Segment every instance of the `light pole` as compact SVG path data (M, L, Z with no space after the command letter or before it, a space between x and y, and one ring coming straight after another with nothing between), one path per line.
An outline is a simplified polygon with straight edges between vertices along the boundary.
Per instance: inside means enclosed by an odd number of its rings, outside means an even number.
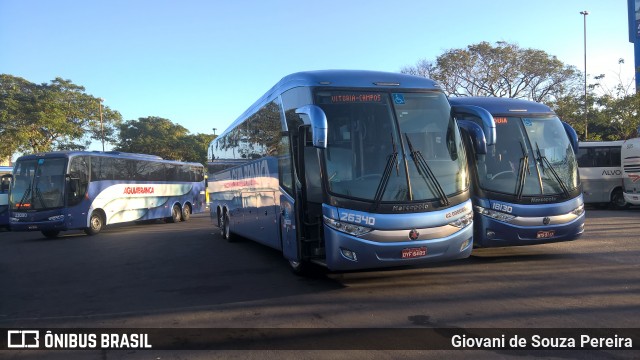
M586 18L589 12L585 10L580 12L581 15L583 15L584 33L584 99L585 105L584 103L585 110L584 108L585 116L585 141L589 140L588 139L588 115L587 92L587 52L586 48L587 44L586 33Z
M102 149L103 153L105 151L104 142L104 132L103 121L102 106L102 102L105 100L102 98L98 98L99 104L100 125L101 129L101 135Z

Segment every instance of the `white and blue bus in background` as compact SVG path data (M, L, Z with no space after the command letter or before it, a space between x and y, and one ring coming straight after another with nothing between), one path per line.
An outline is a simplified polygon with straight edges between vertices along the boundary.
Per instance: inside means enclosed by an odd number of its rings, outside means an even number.
M158 156L112 152L94 152L73 151L42 153L18 157L13 170L13 180L9 196L11 231L40 231L47 237L56 237L60 231L82 229L89 235L98 234L106 225L123 222L152 220L165 218L170 221L188 220L191 214L205 211L205 193L204 168L202 164L163 160Z
M625 140L621 147L621 163L624 188L624 203L630 205L640 205L640 137ZM638 133L640 134L640 129L638 129Z
M474 221L474 242L477 247L495 247L525 245L574 240L581 236L584 230L585 215L579 175L575 155L578 145L576 132L567 124L562 122L549 107L535 102L505 98L460 97L462 98L449 98L459 123L483 124L478 118L459 106L476 106L488 111L494 116L496 137L495 144L488 146L467 141L468 158L470 162L470 173L473 185ZM476 125L476 131L480 133L481 127Z
M618 140L616 141L594 141L580 142L577 157L581 182L583 190L584 203L606 206L616 209L622 209L627 208L629 204L625 201L623 174L621 159L621 151L624 141Z
M472 211L465 153L457 125L446 97L437 84L428 79L401 74L365 71L327 71L298 72L285 77L258 100L211 143L209 186L212 218L225 238L230 239L237 235L256 241L281 251L295 272L303 272L312 262L337 271L415 264L468 257L472 249ZM492 117L486 111L478 111L486 127L491 129Z
M9 229L8 193L10 188L12 167L8 166L0 166L0 229Z

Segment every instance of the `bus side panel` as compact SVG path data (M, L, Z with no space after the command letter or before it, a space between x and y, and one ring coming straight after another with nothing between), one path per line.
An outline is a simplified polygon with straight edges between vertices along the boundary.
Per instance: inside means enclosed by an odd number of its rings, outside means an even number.
M236 234L279 250L281 249L281 243L279 235L278 213L280 198L277 157L265 157L227 170L210 176L209 183L211 205L215 210L219 207L228 209L231 231Z
M627 140L622 146L621 151L621 160L624 178L624 197L627 202L634 205L640 205L640 137Z
M164 183L142 183L124 182L115 184L111 182L90 182L89 198L93 199L88 211L82 213L85 217L84 225L75 228L88 227L89 217L93 211L102 211L106 217L105 224L112 224L131 221L157 219L171 216L171 210L174 204L184 205L187 200L191 201L194 193L199 193L199 187L191 183L170 184ZM84 200L81 207L86 208L83 203L88 200Z
M580 178L583 189L584 203L607 203L611 201L611 195L614 189L619 187L621 188L623 184L621 167L595 167L593 168L579 168Z

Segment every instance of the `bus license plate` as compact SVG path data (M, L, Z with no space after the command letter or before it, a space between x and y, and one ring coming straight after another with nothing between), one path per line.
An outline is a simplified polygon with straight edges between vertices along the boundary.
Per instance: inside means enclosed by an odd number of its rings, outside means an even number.
M537 234L537 238L539 239L550 238L554 236L555 232L555 230L550 230L548 231L538 231Z
M427 248L425 247L420 247L418 248L407 248L402 250L402 258L405 259L410 258L414 258L426 256L427 252Z

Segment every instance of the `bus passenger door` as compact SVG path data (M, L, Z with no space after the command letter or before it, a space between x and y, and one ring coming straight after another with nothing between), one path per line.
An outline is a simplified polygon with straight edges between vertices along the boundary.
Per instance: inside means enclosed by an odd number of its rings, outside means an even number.
M280 220L279 222L283 254L286 259L299 260L299 248L297 238L296 225L295 200L288 194L283 192L280 196Z

